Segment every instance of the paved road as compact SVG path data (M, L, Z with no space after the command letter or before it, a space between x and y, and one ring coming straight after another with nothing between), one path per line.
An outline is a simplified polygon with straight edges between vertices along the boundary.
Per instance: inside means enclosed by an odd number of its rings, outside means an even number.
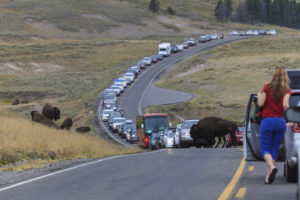
M103 161L74 169L15 187L6 190L0 189L0 199L19 200L57 200L75 200L92 199L102 200L113 200L128 199L132 200L151 199L155 200L166 199L180 199L184 200L205 199L217 199L233 176L236 169L239 165L242 155L242 151L237 149L201 149L191 148L189 149L173 149L153 152L149 154L131 155Z

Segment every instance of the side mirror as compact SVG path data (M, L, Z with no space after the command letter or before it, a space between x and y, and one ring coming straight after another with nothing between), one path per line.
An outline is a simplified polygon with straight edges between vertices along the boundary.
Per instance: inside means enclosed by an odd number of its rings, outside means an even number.
M141 128L144 128L144 124L141 124Z
M291 107L287 109L286 109L284 113L284 116L287 122L289 122L300 123L300 107Z

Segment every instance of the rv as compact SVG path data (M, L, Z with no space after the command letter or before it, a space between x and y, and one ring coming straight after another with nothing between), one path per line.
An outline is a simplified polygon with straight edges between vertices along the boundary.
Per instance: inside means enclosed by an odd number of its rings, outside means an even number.
M171 44L169 43L161 43L163 44L159 44L158 49L158 54L160 54L166 57L167 55L168 57L171 53Z

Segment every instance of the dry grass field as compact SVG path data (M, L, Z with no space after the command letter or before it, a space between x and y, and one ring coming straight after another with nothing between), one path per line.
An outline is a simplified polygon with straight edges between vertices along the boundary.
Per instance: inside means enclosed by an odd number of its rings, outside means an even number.
M83 135L73 132L58 130L51 128L19 118L7 117L0 116L0 147L1 157L0 164L0 171L18 169L28 169L37 166L43 166L44 163L49 162L57 162L62 160L66 160L84 158L96 158L122 154L134 153L141 152L141 149L129 148L123 148L117 145L111 144L96 136ZM18 164L13 165L4 165L13 162ZM1 168L1 164L6 166L2 167Z
M168 113L173 121L178 122L183 118L201 118L209 116L217 116L243 123L247 103L250 94L259 92L262 88L264 83L270 81L274 67L277 66L284 66L291 69L300 68L300 60L299 56L300 50L300 37L297 31L286 29L279 31L279 35L254 38L223 46L205 53L200 54L189 60L180 64L166 77L157 83L158 86L194 93L196 95L191 101L173 105L155 106L148 108L148 112L164 112Z

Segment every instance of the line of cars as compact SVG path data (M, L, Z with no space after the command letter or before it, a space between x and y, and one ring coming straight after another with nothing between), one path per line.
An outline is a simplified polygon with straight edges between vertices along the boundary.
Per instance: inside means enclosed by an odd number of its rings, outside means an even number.
M230 35L235 36L250 36L265 35L276 35L277 33L277 31L275 30L253 30L241 31L239 32L234 30L230 32Z
M154 55L148 56L139 61L133 66L127 69L122 75L115 79L112 85L104 90L102 94L102 110L99 110L99 117L100 115L103 122L107 122L107 126L108 126L111 132L118 134L122 138L131 143L137 142L136 125L131 119L126 119L124 116L124 109L118 107L117 103L117 99L124 91L128 86L132 84L136 79L143 71L145 69L153 64L163 60L164 56L161 54Z

